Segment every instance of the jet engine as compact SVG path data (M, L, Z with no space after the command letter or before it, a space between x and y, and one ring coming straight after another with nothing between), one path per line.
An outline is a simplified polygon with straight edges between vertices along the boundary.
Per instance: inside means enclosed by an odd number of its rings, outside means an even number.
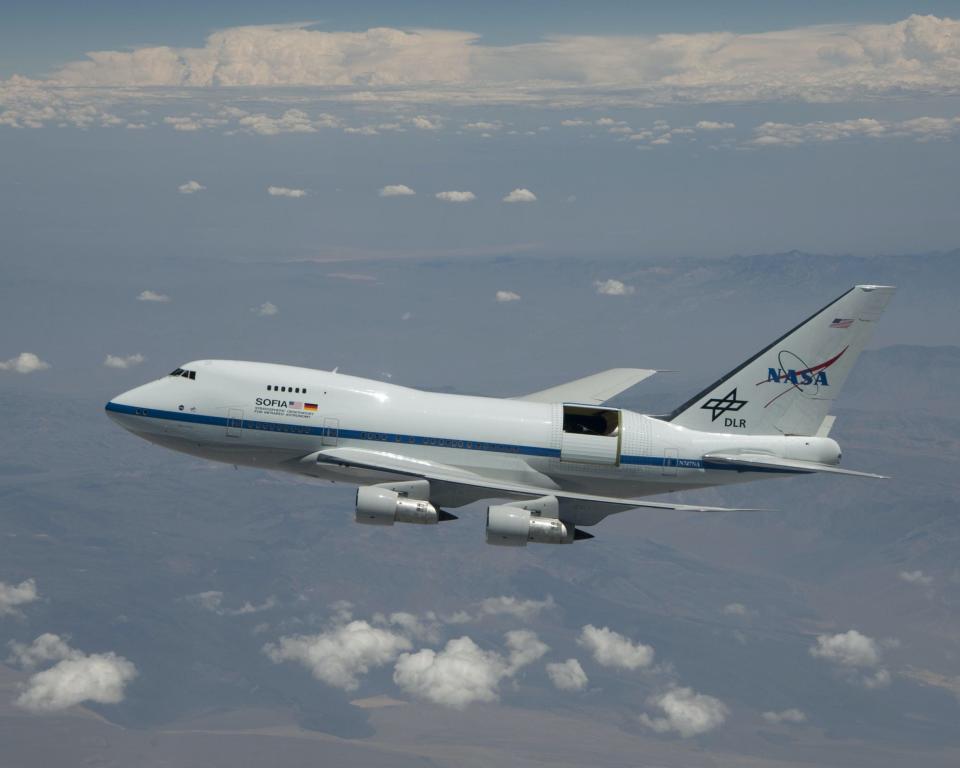
M358 487L356 501L356 523L372 525L392 525L396 522L419 524L435 524L440 521L454 519L456 517L435 508L429 501L404 496L392 489L378 486Z
M486 529L486 542L491 545L504 546L526 546L528 542L556 544L571 544L575 539L592 538L592 535L578 530L573 526L553 517L543 517L535 515L523 507L510 505L488 507Z

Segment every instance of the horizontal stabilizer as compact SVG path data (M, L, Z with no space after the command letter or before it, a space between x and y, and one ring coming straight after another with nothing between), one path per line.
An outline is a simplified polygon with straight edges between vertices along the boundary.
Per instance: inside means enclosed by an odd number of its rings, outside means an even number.
M711 464L742 469L744 471L777 471L785 473L815 473L819 472L875 479L888 479L883 475L849 470L837 466L801 460L788 459L762 454L736 454L710 453L703 456L704 467L709 469Z
M617 368L604 371L541 391L513 398L519 400L547 403L558 403L563 402L599 405L648 378L658 371L654 369Z

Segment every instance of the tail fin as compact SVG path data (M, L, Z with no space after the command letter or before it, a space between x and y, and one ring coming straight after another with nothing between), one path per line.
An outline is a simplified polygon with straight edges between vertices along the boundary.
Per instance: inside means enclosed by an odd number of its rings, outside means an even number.
M814 435L821 425L895 289L888 286L859 285L854 287L678 408L665 419L677 425L703 431L762 434Z

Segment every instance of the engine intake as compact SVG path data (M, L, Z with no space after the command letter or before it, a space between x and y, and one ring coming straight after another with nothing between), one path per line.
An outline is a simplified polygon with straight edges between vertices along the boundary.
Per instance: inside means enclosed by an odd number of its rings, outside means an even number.
M555 544L568 544L579 538L592 538L591 534L586 534L556 518L536 516L528 510L518 506L505 505L488 507L486 529L486 543L498 546L526 546L528 542Z
M405 497L391 489L374 486L358 487L356 501L356 523L372 525L392 525L396 522L419 524L435 524L442 520L453 518L449 515L438 511L429 501Z

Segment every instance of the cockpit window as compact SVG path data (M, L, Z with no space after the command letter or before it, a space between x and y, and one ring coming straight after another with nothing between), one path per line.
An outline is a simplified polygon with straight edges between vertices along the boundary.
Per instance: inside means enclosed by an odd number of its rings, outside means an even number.
M173 376L179 376L183 373L183 369L181 368L177 368L168 375Z
M168 375L173 376L184 377L192 380L196 380L196 371L191 371L181 368L177 368Z

